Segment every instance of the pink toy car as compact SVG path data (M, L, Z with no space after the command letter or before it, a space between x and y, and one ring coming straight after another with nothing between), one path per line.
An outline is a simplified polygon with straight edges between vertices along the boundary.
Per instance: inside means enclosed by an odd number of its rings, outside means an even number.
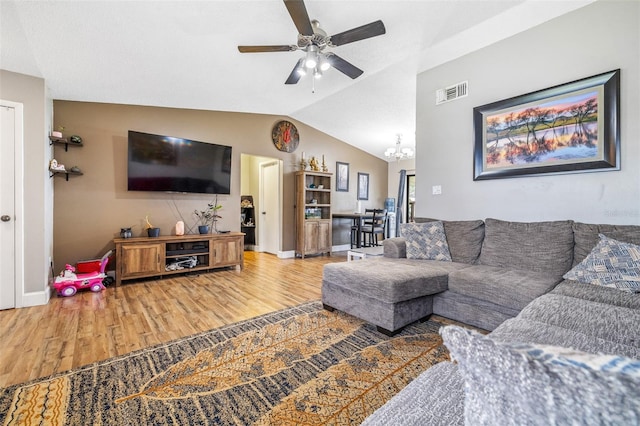
M71 265L67 264L64 270L55 278L54 287L59 295L67 297L75 294L80 289L90 288L94 292L102 291L105 287L103 281L108 278L105 271L110 256L113 251L109 251L101 258L100 265L100 270L94 272L82 274L75 274L75 268Z

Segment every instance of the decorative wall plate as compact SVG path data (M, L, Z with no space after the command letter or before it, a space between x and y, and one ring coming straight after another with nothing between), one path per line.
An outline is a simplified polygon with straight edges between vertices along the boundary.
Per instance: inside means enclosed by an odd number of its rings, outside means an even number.
M299 135L297 129L293 123L284 120L276 123L273 128L272 133L272 140L275 147L280 151L292 153L297 149L299 142Z

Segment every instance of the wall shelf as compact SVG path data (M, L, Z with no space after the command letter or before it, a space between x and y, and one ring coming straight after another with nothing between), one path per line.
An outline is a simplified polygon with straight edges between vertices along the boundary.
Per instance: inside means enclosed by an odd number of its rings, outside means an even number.
M69 146L75 146L80 147L84 145L81 143L76 143L68 142L70 141L66 138L57 138L52 136L48 136L50 141L49 145L57 144L62 145L64 145L65 149L65 152L67 152Z
M66 181L68 181L70 175L73 175L80 176L84 174L81 172L68 171L56 170L49 170L49 174L51 179L53 176L65 176Z
M256 226L255 207L253 200L253 196L249 195L241 195L241 231L245 233L244 243L246 248L256 245L256 239L255 230Z
M82 142L79 143L71 142L66 138L60 138L52 136L49 136L49 144L50 146L63 145L66 153L68 151L68 147L71 146L81 147L83 146ZM75 176L80 176L84 173L80 171L66 170L57 170L49 168L49 177L51 178L55 176L64 176L66 181L68 181L70 175Z

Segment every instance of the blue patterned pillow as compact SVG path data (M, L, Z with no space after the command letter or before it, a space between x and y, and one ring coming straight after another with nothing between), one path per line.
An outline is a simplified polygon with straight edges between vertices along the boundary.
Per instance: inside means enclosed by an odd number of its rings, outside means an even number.
M429 260L452 261L442 221L433 221L435 222L415 223L404 223L400 225L401 236L405 238L406 242L406 255L407 259L422 259Z
M563 276L563 278L580 282L608 287L631 293L640 293L640 246L615 240L599 233L600 241L586 258Z
M587 354L570 349L535 345L502 342L458 326L445 326L440 332L465 381L465 399L464 404L465 424L482 425L584 425L590 424L607 425L640 424L640 361L619 356Z
M567 366L596 371L601 371L626 374L631 377L640 378L640 360L637 360L617 355L608 355L587 353L568 348L547 345L520 343L515 343L507 345L514 350L532 359L538 360L543 363L559 366Z

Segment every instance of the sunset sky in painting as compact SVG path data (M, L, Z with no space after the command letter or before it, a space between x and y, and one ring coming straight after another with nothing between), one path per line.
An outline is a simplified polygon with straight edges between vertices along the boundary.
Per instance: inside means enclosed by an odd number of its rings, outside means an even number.
M560 97L556 99L536 105L523 106L521 109L515 110L511 110L507 112L488 116L487 119L496 119L500 122L503 123L506 116L510 114L516 115L525 110L532 107L543 109L551 109L562 110L572 105L581 103L593 98L597 103L598 90L592 91L568 97Z

